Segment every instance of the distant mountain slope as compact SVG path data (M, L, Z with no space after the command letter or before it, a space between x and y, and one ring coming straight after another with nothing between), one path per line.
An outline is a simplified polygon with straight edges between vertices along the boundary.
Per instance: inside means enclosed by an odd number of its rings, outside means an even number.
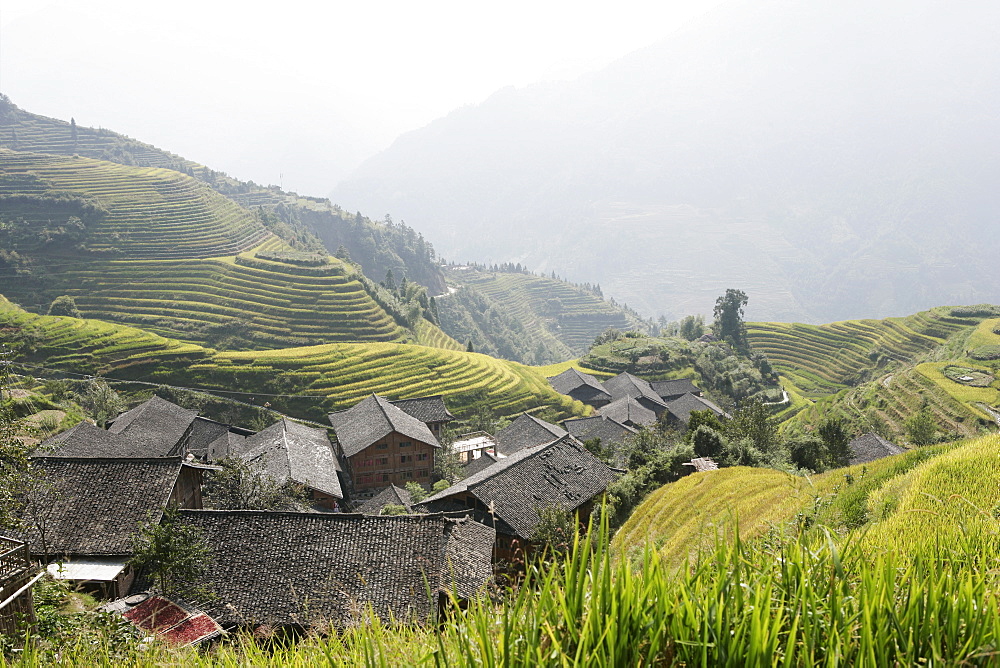
M551 409L553 419L582 414L586 407L554 392L540 370L478 354L396 343L367 343L335 344L260 352L224 353L162 337L140 329L97 321L28 313L0 295L0 343L15 350L14 362L40 365L50 370L37 373L48 377L53 370L176 385L282 396L259 397L258 405L267 400L277 410L325 422L326 412L346 408L373 392L393 398L444 394L453 410L463 411L476 405L508 415L545 406Z
M0 94L0 146L17 151L67 156L81 156L130 166L162 168L176 170L195 178L244 207L251 208L263 207L292 228L277 228L278 233L291 242L304 235L315 235L332 254L342 245L369 276L379 280L391 269L397 277L405 276L426 286L434 293L444 292L444 279L434 259L433 247L412 229L402 225L387 225L356 214L347 213L326 199L301 196L283 191L277 186L263 186L250 182L243 182L177 155L103 128L81 127L67 121L45 117L20 109L4 96Z
M436 298L442 327L459 341L471 341L477 351L533 364L545 364L583 355L598 335L610 328L622 330L641 329L646 326L638 317L621 307L606 301L596 292L557 279L514 270L491 271L483 267L462 265L447 267L446 276L453 294Z
M132 167L86 158L29 154L0 149L0 270L6 295L33 310L44 310L57 296L72 296L83 315L144 326L164 335L218 347L267 348L345 341L421 341L453 348L460 347L430 323L420 324L424 311L406 306L360 274L354 265L320 255L296 252L266 229L258 212L248 211L187 175L163 168Z
M752 319L818 322L913 312L941 303L1000 302L1000 287L992 260L1000 251L995 212L1000 208L1000 151L995 150L1000 131L1000 52L994 47L1000 26L1000 5L980 0L958 4L936 0L891 0L874 5L858 0L737 0L721 7L690 28L577 81L501 90L480 105L466 107L399 139L334 190L335 199L354 209L388 211L422 230L445 256L485 262L516 261L546 273L553 269L573 280L599 281L605 292L647 314L710 313L714 297L734 285L751 294Z

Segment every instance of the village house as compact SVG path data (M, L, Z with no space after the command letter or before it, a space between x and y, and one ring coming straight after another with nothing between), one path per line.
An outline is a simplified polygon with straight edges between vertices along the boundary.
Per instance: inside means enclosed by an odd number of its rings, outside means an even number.
M551 442L568 434L565 430L557 426L535 417L527 413L523 413L516 418L506 427L498 431L495 436L496 446L496 452L499 457L508 457L522 450Z
M357 508L357 512L367 515L381 515L383 510L387 506L395 506L403 508L404 514L411 514L414 512L412 496L409 491L394 485L390 485Z
M197 411L183 408L159 397L154 396L142 404L120 415L104 429L88 422L82 422L69 429L46 440L37 449L38 453L52 456L69 457L130 458L151 458L185 456L190 453L203 460L217 460L228 455L231 448L252 432L198 417Z
M391 400L390 403L416 419L426 424L436 438L440 440L444 426L448 423L456 419L448 410L441 395L397 400Z
M133 552L133 541L142 523L158 523L165 507L201 508L201 477L205 466L183 462L180 457L127 459L34 457L31 464L40 474L37 489L28 496L24 519L27 526L25 538L30 544L33 557L47 563L49 572L56 578L80 583L101 596L112 598L123 596L130 586L134 574L127 562Z
M210 551L206 570L193 584L191 590L212 592L208 600L178 600L185 608L197 607L226 630L292 627L302 629L352 626L358 622L368 607L383 620L408 623L433 620L452 594L459 599L473 599L492 579L491 555L496 532L463 516L439 514L392 516L254 511L183 510L182 521L200 530Z
M284 418L254 435L247 437L237 445L237 456L253 467L265 473L280 484L292 483L302 486L308 494L310 500L320 508L331 510L339 509L344 496L339 478L340 467L325 429L313 428Z
M497 559L512 560L519 550L529 549L540 520L539 511L554 506L574 514L582 524L587 521L595 501L615 478L617 474L567 434L551 442L517 451L425 500L421 505L431 511L472 509L477 519L495 528L497 532Z
M374 394L349 409L330 414L329 419L335 430L344 467L350 478L356 496L366 497L391 484L402 485L414 481L424 485L429 484L435 461L435 452L441 446L427 425L378 395Z
M600 408L612 401L612 396L594 376L580 372L575 368L570 368L555 376L547 378L551 386L558 392L595 408Z
M711 410L717 417L728 419L732 417L717 405L704 397L687 393L667 404L668 416L668 424L685 430L690 422L692 411Z
M651 389L660 397L663 402L668 403L688 393L698 397L702 396L702 392L690 379L685 378L678 379L655 381L650 381Z
M657 413L630 396L622 396L600 410L598 414L630 428L639 429L656 424L658 419Z
M871 462L881 458L906 452L905 448L894 444L873 432L869 432L854 439L848 444L852 454L848 465L861 464Z
M649 382L626 372L623 372L603 382L603 386L611 395L613 402L626 397L632 398L645 408L654 412L657 417L668 408L666 404L652 388ZM601 414L607 414L603 410Z
M619 445L628 437L637 433L638 429L617 421L610 417L601 414L596 416L564 420L563 427L580 442L592 441L598 439L603 447L611 447Z

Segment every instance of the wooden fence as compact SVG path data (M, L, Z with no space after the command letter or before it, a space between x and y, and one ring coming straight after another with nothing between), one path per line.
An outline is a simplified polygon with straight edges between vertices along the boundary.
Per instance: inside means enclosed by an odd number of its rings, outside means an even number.
M32 598L32 587L44 571L38 573L31 561L28 545L20 541L0 536L0 634L11 636L16 640L23 636L26 625L32 625L36 622Z

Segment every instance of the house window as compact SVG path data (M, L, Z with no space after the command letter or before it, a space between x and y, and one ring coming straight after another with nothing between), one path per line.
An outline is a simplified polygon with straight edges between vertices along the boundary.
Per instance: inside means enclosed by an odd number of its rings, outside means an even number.
M362 465L366 467L370 467L373 466L374 460L371 458L369 458L364 460Z
M388 446L388 444L386 443L379 443L374 446L378 449L386 449Z
M403 441L399 443L399 448L407 448L411 446L411 442L407 441Z
M417 456L417 461L426 461L428 458L428 453L418 453Z
M413 471L409 470L406 470L401 472L401 477L404 479L412 479L413 477Z
M405 463L414 461L413 460L413 455L401 455L400 458L400 463Z
M381 473L382 482L390 482L391 480L391 475L388 473L383 473L382 475Z
M417 477L420 478L427 478L428 476L428 469L419 469L417 472Z
M370 484L373 482L373 478L372 474L364 474L360 476L360 484Z
M388 456L381 456L376 458L376 464L383 466L388 465L389 461L389 460Z

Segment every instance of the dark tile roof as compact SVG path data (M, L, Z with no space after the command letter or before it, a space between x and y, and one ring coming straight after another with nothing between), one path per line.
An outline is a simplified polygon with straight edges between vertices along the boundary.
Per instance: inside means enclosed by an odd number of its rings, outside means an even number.
M494 531L469 519L438 515L375 516L355 514L284 513L257 511L182 511L183 520L201 529L212 551L208 570L199 583L215 596L201 607L224 626L253 624L346 626L356 622L369 604L379 617L405 621L429 618L437 609L437 592L450 589L468 598L490 581Z
M610 401L611 395L594 376L582 373L577 368L570 368L565 371L553 377L548 377L550 384L557 392L567 395L581 387L586 387L594 390L594 396L602 397Z
M870 462L881 458L906 452L905 448L894 444L875 433L869 432L851 441L849 445L852 455L848 464L852 465Z
M199 416L194 421L182 445L183 450L190 452L199 458L214 461L228 456L232 447L237 446L247 437L255 433L251 430L245 429L222 423Z
M499 459L484 451L480 457L473 459L462 466L461 473L462 479L467 478L483 470L494 463Z
M686 378L682 379L677 379L657 381L651 381L650 385L653 391L662 399L666 400L667 397L677 397L686 393L699 393L702 391L689 379Z
M563 425L569 433L582 442L599 438L603 446L609 446L618 444L631 435L638 433L638 430L618 422L611 418L604 415L599 415L591 417L574 419L564 421Z
M389 401L395 406L411 416L425 423L445 423L456 419L454 415L449 412L444 402L442 395L398 400Z
M50 555L127 555L132 553L132 539L140 522L158 522L174 488L182 467L182 458L140 459L115 459L36 457L31 460L32 466L42 470L46 488L41 494L46 544ZM37 527L28 530L28 538L35 553L40 555L44 550Z
M506 427L498 431L495 436L496 450L500 454L509 456L523 449L533 447L550 442L567 434L567 432L559 427L523 412Z
M729 418L729 414L724 411L718 406L705 398L686 393L680 397L668 403L667 406L668 410L673 417L685 425L689 423L691 412L695 411L712 410L716 415Z
M158 458L185 454L183 442L197 415L196 411L184 408L155 396L149 400L119 416L106 431L88 423L81 423L70 429L48 439L39 446L39 452L47 455L65 457L144 458Z
M397 505L402 506L408 513L413 511L413 504L411 495L405 488L401 488L395 485L390 485L360 506L358 512L368 515L380 515L384 506L389 505Z
M254 435L247 437L236 452L238 456L252 465L258 467L280 483L292 481L337 498L344 498L337 472L340 467L325 430L306 426L284 418Z
M197 416L197 411L184 408L154 395L151 399L121 415L110 425L108 431L131 443L135 449L133 456L164 456L183 453L175 450L191 426Z
M613 401L626 397L648 400L653 406L665 408L665 404L657 393L653 391L650 383L631 374L624 372L603 382L603 387L611 394Z
M539 521L538 509L554 506L573 511L602 492L615 478L616 473L568 435L550 443L520 451L434 495L422 503L428 508L435 511L438 503L454 503L456 497L467 493L472 495L521 538L530 539Z
M344 456L351 457L393 432L397 432L418 441L439 447L437 440L425 423L411 416L382 397L373 394L349 409L329 414L330 421L334 428Z
M657 416L655 412L639 403L638 399L628 396L623 396L600 409L598 413L621 424L630 424L648 426L657 423Z

